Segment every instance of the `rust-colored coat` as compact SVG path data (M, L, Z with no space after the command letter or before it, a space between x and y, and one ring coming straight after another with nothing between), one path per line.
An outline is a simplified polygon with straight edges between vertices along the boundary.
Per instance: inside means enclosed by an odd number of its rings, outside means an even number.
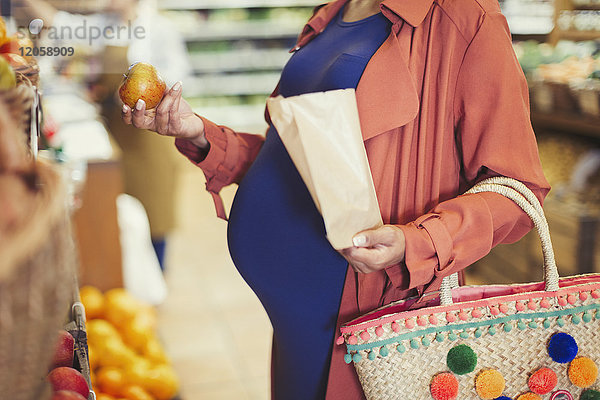
M348 269L338 319L342 323L383 304L415 294L421 295L437 290L443 277L462 269L486 255L495 244L516 241L532 228L528 217L511 201L497 194L488 193L458 196L477 181L490 175L503 175L523 181L542 200L550 189L543 175L529 116L529 99L525 80L512 48L508 27L496 0L384 0L381 5L382 13L393 23L391 33L369 62L357 87L357 99L362 132L384 223L398 225L407 237L405 262L368 275L358 274ZM184 154L204 170L207 180L207 189L215 199L219 216L225 215L218 193L223 186L240 181L257 154L263 141L262 137L238 133L205 120L207 138L212 147L206 157L187 141L178 140L177 145ZM359 399L363 397L353 366L344 364L344 346L335 346L332 357L327 399ZM337 0L318 8L300 36L297 48L305 45L320 32L348 0Z

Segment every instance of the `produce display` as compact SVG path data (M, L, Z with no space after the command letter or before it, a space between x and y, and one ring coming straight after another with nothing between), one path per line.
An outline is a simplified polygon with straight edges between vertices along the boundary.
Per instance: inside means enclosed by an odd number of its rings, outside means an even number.
M143 100L146 104L146 110L154 109L160 102L164 94L166 87L165 81L161 78L154 66L147 63L139 62L130 66L119 89L119 96L123 102L133 109L139 99Z
M85 286L80 289L80 296L86 310L89 359L92 385L98 400L171 400L177 393L179 384L175 373L156 334L156 313L153 307L140 301L123 289L112 289L103 293L93 286Z
M514 43L515 51L528 80L531 93L531 103L533 109L545 113L563 113L587 115L594 117L600 117L600 41L589 41L579 42L561 41L554 47L547 44L532 41Z

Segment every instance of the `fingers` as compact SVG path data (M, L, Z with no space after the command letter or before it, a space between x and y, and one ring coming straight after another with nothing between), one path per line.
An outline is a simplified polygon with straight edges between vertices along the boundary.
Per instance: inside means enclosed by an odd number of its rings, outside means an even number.
M145 122L146 121L145 117L146 105L143 99L139 99L136 104L134 109L132 113L132 124L136 127L142 129L147 129L148 127Z
M354 236L353 241L354 246L359 247L374 247L378 245L390 245L396 240L397 228L392 226L386 225L377 229L368 230L361 232Z
M132 111L130 107L124 104L122 108L122 120L127 124L132 124Z
M173 132L175 132L176 125L180 123L178 111L179 104L179 100L181 96L181 83L177 82L164 96L156 111L156 128L157 132L164 135L168 135Z
M343 255L358 272L367 273L383 269L389 265L390 265L393 258L391 248L358 248L354 247L343 250Z

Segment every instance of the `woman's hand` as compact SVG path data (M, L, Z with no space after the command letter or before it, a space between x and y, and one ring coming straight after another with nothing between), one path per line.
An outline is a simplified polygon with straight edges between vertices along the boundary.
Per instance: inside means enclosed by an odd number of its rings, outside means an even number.
M200 148L204 149L208 147L208 142L205 137L204 132L204 125L202 121L192 110L190 106L182 97L182 87L181 82L177 82L171 89L167 90L163 98L155 110L146 110L146 106L144 101L140 99L137 103L134 110L123 104L122 114L122 118L125 123L131 124L137 128L151 130L165 136L187 139L191 141Z
M348 261L354 270L361 273L368 273L380 270L399 263L403 261L405 256L405 237L401 229L393 225L385 225L379 228L361 232L354 236L353 241L354 247L344 249L340 252Z

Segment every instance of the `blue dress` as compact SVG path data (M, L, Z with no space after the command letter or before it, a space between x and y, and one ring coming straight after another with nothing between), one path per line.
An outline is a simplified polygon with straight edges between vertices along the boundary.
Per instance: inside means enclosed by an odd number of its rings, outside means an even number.
M240 184L230 214L228 229L228 241L231 257L240 273L259 298L268 314L274 330L273 365L273 400L324 399L337 317L348 263L327 241L323 220L315 206L307 189L281 141L275 128L271 125L259 154ZM368 61L389 34L391 23L380 13L356 22L344 22L340 11L323 32L293 55L283 69L280 84L280 94L285 97L315 92L356 87Z

